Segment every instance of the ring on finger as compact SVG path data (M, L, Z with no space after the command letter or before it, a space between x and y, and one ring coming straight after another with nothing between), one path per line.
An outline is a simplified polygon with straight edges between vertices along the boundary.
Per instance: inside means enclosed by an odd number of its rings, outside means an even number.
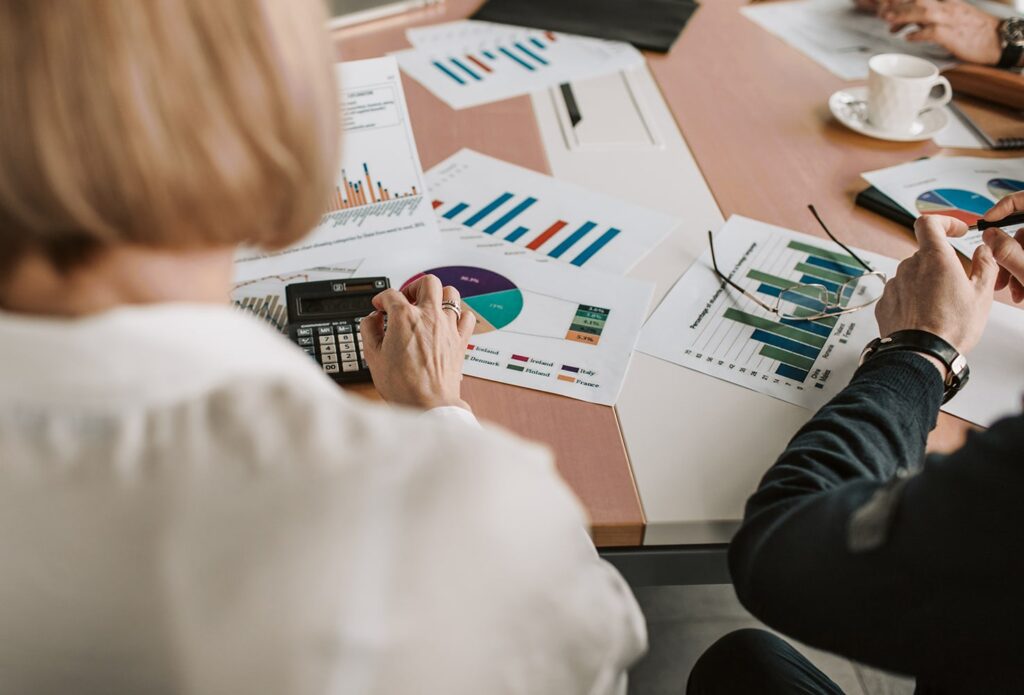
M459 302L448 300L444 300L441 304L442 311L451 311L455 316L457 320L461 318L461 307Z

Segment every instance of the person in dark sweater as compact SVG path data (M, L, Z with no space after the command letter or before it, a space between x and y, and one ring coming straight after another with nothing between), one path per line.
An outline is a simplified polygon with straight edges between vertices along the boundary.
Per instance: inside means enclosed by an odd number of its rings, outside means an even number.
M1015 239L990 229L966 273L945 237L964 234L966 225L950 218L931 216L918 219L916 231L921 250L901 264L876 309L881 336L914 337L902 346L875 350L858 370L849 385L800 430L749 499L742 524L729 549L730 570L740 602L768 626L812 646L917 679L917 693L1024 693L1024 414L1008 418L982 433L971 433L963 447L947 456L925 455L925 445L944 398L956 390L950 372L962 367L946 353L923 353L944 343L967 356L982 335L995 289L1010 286L1014 301L1024 301L1024 233ZM744 630L724 636L701 657L690 676L688 694L841 693L840 688L784 640L763 630ZM1024 207L1024 193L1003 200L986 217L994 221Z

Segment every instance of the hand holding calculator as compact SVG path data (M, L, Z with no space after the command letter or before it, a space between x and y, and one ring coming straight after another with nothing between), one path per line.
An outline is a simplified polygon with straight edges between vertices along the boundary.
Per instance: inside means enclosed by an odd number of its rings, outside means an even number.
M371 377L365 358L359 327L363 318L375 310L371 302L375 295L391 286L386 277L343 279L291 284L285 288L289 323L287 327L288 336L321 365L325 373L339 383L370 381Z

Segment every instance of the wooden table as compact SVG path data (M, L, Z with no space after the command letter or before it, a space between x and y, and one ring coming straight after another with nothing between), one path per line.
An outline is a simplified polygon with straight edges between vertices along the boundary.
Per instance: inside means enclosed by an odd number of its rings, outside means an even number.
M827 98L845 83L739 14L743 0L705 1L669 55L648 54L648 62L724 216L739 214L823 237L805 208L812 202L836 233L851 244L901 259L912 253L916 247L909 231L853 205L854 194L864 186L860 173L941 152L932 142L899 144L872 140L846 130L828 115ZM559 469L591 514L595 543L600 547L637 546L643 541L646 522L615 409L467 377L464 392L478 415L550 446L556 454ZM403 77L421 157L427 169L464 146L546 173L550 171L527 96L462 111L452 111L417 83ZM340 32L338 56L349 59L372 57L407 46L403 33L408 27L467 17L480 4L480 0L450 0L443 6ZM945 451L959 447L971 426L965 422L943 413L929 440L929 449Z

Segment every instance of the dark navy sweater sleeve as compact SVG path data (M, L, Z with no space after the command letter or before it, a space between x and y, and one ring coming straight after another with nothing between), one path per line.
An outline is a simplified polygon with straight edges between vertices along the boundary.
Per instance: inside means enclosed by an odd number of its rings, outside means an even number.
M1024 416L1001 421L985 433L972 433L964 447L947 457L925 457L926 436L935 425L944 389L935 366L916 354L899 352L880 355L859 369L850 384L799 431L747 503L744 520L729 549L729 563L737 594L745 606L766 624L804 642L862 662L919 677L919 681L948 684L955 690L988 678L996 689L1024 678L1024 542Z

